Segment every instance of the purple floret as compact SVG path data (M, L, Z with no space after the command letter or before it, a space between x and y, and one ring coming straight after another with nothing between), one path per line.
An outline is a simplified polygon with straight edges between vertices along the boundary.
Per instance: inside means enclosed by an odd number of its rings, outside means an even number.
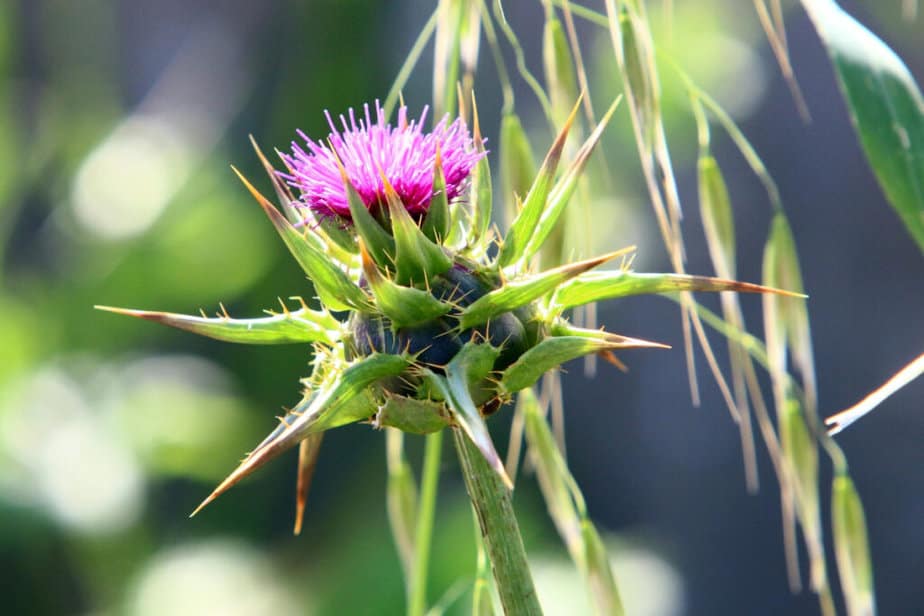
M300 130L298 135L305 141L306 149L293 141L291 155L283 155L292 173L280 173L288 184L299 190L303 204L322 217L337 216L350 220L350 215L346 192L337 161L341 161L348 177L367 207L374 211L385 206L385 192L382 177L383 173L411 215L419 219L427 210L433 195L433 173L437 149L439 148L446 184L447 197L451 201L463 193L472 168L483 154L475 150L469 131L460 117L450 124L448 114L429 133L422 130L428 112L425 107L419 119L408 122L406 107L399 108L397 126L387 125L384 112L377 101L375 106L376 122L372 121L369 105L364 105L365 119L356 119L353 109L349 110L348 117L340 116L342 131L338 129L329 113L325 112L331 132L326 141L313 141Z

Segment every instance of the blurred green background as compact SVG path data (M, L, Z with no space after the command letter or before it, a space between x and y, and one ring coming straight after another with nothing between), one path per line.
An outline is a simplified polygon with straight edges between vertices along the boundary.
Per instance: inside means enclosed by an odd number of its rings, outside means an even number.
M0 580L0 611L9 614L399 614L405 609L403 584L385 513L384 439L366 425L338 429L325 439L301 537L292 538L295 455L278 460L189 521L187 514L274 424L273 416L297 399L297 379L308 373L309 348L233 347L90 309L100 304L189 312L217 310L219 300L235 316L254 315L292 295L312 296L304 277L228 167L231 162L253 179L263 174L246 138L252 133L266 149L287 147L298 127L319 138L327 134L322 110L340 111L383 96L433 6L423 1L195 2L176 0L24 0L0 3ZM569 458L593 516L609 540L630 614L813 614L815 598L788 593L783 565L777 489L766 457L761 459L762 493L746 495L735 429L705 374L703 408L691 408L681 353L626 355L628 376L605 367L590 381L576 364L565 379ZM882 197L854 139L826 59L801 11L790 13L792 57L815 120L801 123L748 2L675 2L671 51L740 120L780 184L803 259L825 415L863 396L924 348L924 291L921 256ZM915 582L924 563L921 383L903 392L841 438L867 509L882 614L912 614L924 604L924 589ZM638 270L669 269L645 195L624 108L605 145L612 191L594 207L594 242L603 249L639 244ZM516 503L541 594L549 614L584 613L584 589L560 546L531 476L519 481ZM437 520L430 601L464 591L474 572L473 524L453 458L446 454ZM741 278L757 281L770 212L757 183L728 144L716 137L737 210ZM690 272L711 273L695 205L695 134L678 85L666 80L666 113L687 214ZM601 308L602 321L612 331L680 344L679 317L670 301L644 298ZM898 1L843 3L898 50L920 82L924 73L921 21L903 21ZM599 108L619 92L609 40L603 32L579 24ZM540 70L541 5L516 1L506 7L535 70ZM495 139L500 98L488 53L483 53L478 91L485 134ZM430 65L426 55L405 93L413 113L429 100ZM527 89L519 88L520 113L532 121L537 153L551 141ZM505 443L509 412L492 421L499 443ZM759 300L745 299L748 322L760 323ZM409 438L411 460L417 465L421 443ZM464 614L464 597L452 609Z

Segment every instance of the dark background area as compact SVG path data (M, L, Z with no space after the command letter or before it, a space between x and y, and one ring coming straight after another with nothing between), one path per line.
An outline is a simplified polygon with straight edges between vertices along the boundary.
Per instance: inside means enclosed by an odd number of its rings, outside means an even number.
M401 614L404 586L385 514L384 438L365 425L340 428L326 436L301 537L291 537L296 457L283 457L188 521L187 514L272 426L281 406L293 403L310 358L305 347L233 347L90 310L95 303L193 313L223 303L234 316L255 315L289 295L312 295L301 272L226 165L231 162L251 178L264 178L246 137L252 133L266 149L287 147L298 127L317 137L327 134L322 110L336 112L383 97L432 7L426 2L188 2L25 0L0 5L0 570L4 614ZM688 392L678 309L661 297L642 297L601 305L600 320L610 331L671 343L675 351L625 353L628 375L604 364L590 380L575 361L564 378L569 465L585 493L591 515L607 537L631 614L817 614L814 596L788 592L783 555L778 487L765 453L760 456L761 493L750 496L745 489L738 434L700 357L701 407L694 409ZM790 50L813 120L802 122L748 2L676 3L671 53L735 114L779 185L798 245L809 302L822 416L850 407L924 348L924 271L921 254L880 192L854 136L827 57L802 10L788 12ZM866 509L880 614L922 614L924 558L924 383L917 381L839 437ZM670 268L654 226L623 107L616 115L605 145L613 192L594 206L595 244L611 250L633 242L639 246L638 270L665 271ZM585 592L549 523L533 477L523 476L515 498L543 599L550 614L577 612ZM454 459L446 453L436 528L431 601L474 572L471 520ZM720 130L714 142L735 206L740 279L758 281L771 211L761 186ZM667 123L680 184L690 272L712 274L696 203L695 136L692 119L665 76ZM924 76L923 22L900 19L900 1L842 3L900 54L920 83ZM606 32L579 22L598 110L620 90ZM543 13L539 2L507 2L508 15L538 73ZM484 133L496 141L500 98L488 49L483 46L477 86ZM538 156L552 141L529 92L518 80L517 99ZM427 52L404 93L413 113L429 100L431 65ZM760 298L742 298L751 331L761 333ZM510 412L491 420L497 443L505 445ZM827 522L830 467L823 458L822 489ZM419 466L419 439L409 439L411 460ZM724 341L714 336L715 349L726 366Z

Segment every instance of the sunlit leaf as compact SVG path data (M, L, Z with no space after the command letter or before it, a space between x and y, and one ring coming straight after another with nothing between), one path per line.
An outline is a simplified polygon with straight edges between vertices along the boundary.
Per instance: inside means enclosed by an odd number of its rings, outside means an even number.
M428 238L408 213L394 189L383 175L382 181L384 185L388 208L396 249L395 259L396 273L396 282L403 284L417 283L422 284L449 269L452 263L441 247Z
M365 244L366 248L380 267L385 268L394 268L395 241L371 214L363 202L359 194L347 176L346 171L341 164L340 169L347 195L349 209L355 231Z
M279 211L262 195L235 169L235 172L261 206L296 260L314 284L315 288L325 305L334 310L347 310L351 308L362 310L369 308L368 299L363 291L335 264L330 256L325 252L325 248L316 237L307 232L303 233L291 225Z
M444 397L453 417L462 428L467 436L478 449L491 468L495 470L505 485L511 490L513 485L496 450L484 420L473 398L473 390L477 383L488 375L500 351L487 344L466 343L445 369L446 377L428 371L426 375L431 385Z
M389 279L380 272L362 243L360 244L363 272L376 301L377 308L391 320L395 327L405 327L432 320L449 312L452 306L439 300L427 291L397 284Z
M270 316L250 319L236 319L225 315L212 318L163 312L117 308L104 306L95 306L97 309L140 318L191 332L200 335L228 342L251 344L279 344L320 342L330 345L335 344L339 338L339 323L328 313L304 308L293 311L287 311Z
M540 249L553 230L561 215L578 185L586 165L611 117L615 111L621 99L617 99L610 107L597 126L579 150L574 160L553 187L548 198L548 204L539 220L535 231L524 254L524 259L528 259Z
M469 232L469 244L474 245L479 245L485 242L491 222L493 207L493 193L490 167L487 156L483 155L475 165L471 173L471 188L469 198L472 211L472 220ZM485 151L484 143L481 132L477 107L474 96L472 100L473 112L473 140L476 151L481 152Z
M192 516L255 470L301 441L306 436L372 416L377 408L369 387L378 381L386 378L399 376L408 366L408 359L402 356L374 353L342 369L334 368L332 374L315 390L308 395L286 415L274 431L270 433L212 493L196 508ZM322 362L325 358L316 358L315 362Z
M924 98L910 71L896 54L881 40L840 8L834 0L802 0L831 57L856 130L868 160L889 200L920 248L924 252Z
M508 312L525 305L550 292L570 279L627 252L623 250L585 261L566 265L512 281L480 298L465 308L459 316L460 328L465 329L479 325L502 313Z
M450 226L450 217L449 206L446 189L446 183L443 171L440 150L437 148L433 173L432 196L421 227L425 235L434 242L441 243L447 236Z
M502 373L501 386L504 391L515 392L533 385L545 372L573 359L593 353L626 348L665 348L665 345L619 336L608 336L602 331L596 337L584 336L557 336L547 338L526 352Z
M710 277L681 274L655 273L638 273L631 271L604 271L585 274L562 286L555 297L555 305L562 309L592 302L643 294L672 293L682 291L703 291L712 292L729 291L749 293L767 293L783 295L796 295L787 291L749 283Z
M380 408L375 419L376 425L396 428L404 432L416 434L428 434L443 429L449 425L448 412L444 404L429 400L423 400L394 395L386 394L386 401Z
M504 239L498 258L500 266L507 266L518 262L524 255L525 251L535 232L538 223L545 209L569 131L579 108L580 101L578 101L554 142L525 198L521 209L512 223Z

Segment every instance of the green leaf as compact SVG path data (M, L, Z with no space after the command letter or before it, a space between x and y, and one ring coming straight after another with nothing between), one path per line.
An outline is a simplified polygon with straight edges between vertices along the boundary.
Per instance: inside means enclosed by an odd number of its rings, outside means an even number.
M348 199L349 208L355 230L365 244L366 248L380 267L387 268L393 267L393 256L395 252L395 244L394 240L372 215L366 207L357 191L348 178L345 170L341 165L340 169Z
M469 342L463 347L446 367L445 377L426 370L425 374L430 384L445 400L455 420L484 457L490 467L494 469L508 488L512 489L513 485L494 446L488 430L480 411L473 398L473 389L480 388L480 384L488 376L500 351L486 343L478 344Z
M474 121L473 134L474 148L483 155L475 165L471 173L471 187L469 197L473 218L470 226L468 242L472 246L482 246L486 244L492 216L493 200L493 193L490 166L485 150L480 128L477 107L473 96L473 113Z
M727 291L755 293L768 293L793 296L799 295L782 290L749 283L710 277L681 274L659 273L646 274L629 271L603 271L586 274L562 286L555 297L554 306L560 310L592 302L643 294L670 293L684 291L708 291L712 292Z
M665 345L613 335L609 335L601 331L596 331L596 337L589 334L595 330L584 330L588 335L554 336L546 339L530 349L502 373L500 386L503 391L510 393L530 387L547 371L567 361L593 353L624 348L665 348Z
M377 405L370 387L380 380L400 376L407 368L410 362L406 357L379 353L373 353L343 368L330 366L337 361L333 356L320 356L315 359L316 366L323 365L328 372L318 388L306 395L298 405L286 414L280 423L196 509L193 516L208 504L254 471L293 446L309 435L370 417L377 411Z
M579 99L549 151L524 201L521 209L514 220L503 241L498 257L498 263L503 267L516 263L522 259L527 247L535 232L538 223L545 209L569 131L579 109L580 101Z
M363 270L376 301L376 307L393 322L395 328L406 327L429 321L450 312L452 304L442 302L426 291L397 284L386 277L380 272L362 243L360 246Z
M302 218L301 214L293 207L293 203L297 202L287 185L282 180L261 150L254 137L250 134L250 141L255 152L270 180L279 201L287 217L294 223Z
M920 248L924 252L924 98L910 71L896 54L881 40L845 12L832 0L801 0L811 18L830 55L855 128L869 162L889 200Z
M328 313L304 308L294 311L286 310L282 313L266 317L249 319L235 319L226 315L213 318L154 311L127 309L104 306L95 306L96 309L144 319L222 341L249 344L277 344L321 342L330 345L336 344L340 337L340 323Z
M441 430L449 425L448 412L444 404L430 400L422 400L400 396L386 394L386 402L380 408L375 418L375 424L380 427L393 427L405 432L417 434L427 434Z
M537 274L514 280L480 298L465 308L459 315L460 328L464 330L481 324L500 314L514 310L527 304L552 291L567 281L625 252L619 251L585 261L566 265Z
M587 162L594 150L606 126L622 99L618 98L610 107L593 132L581 147L572 163L552 189L548 199L548 204L539 221L535 231L524 254L523 259L528 259L538 251L551 233L574 192L582 175Z
M438 244L443 244L450 230L450 214L440 150L437 148L433 174L432 195L421 229L428 238Z
M235 172L261 206L296 260L314 284L318 295L326 306L334 310L367 310L370 305L366 295L332 259L325 251L324 246L317 237L308 232L303 233L291 225L275 207L246 180L235 168Z
M448 270L453 264L441 247L427 238L411 217L388 181L383 177L391 224L396 246L395 264L396 268L396 281L400 284L425 283L434 277Z

